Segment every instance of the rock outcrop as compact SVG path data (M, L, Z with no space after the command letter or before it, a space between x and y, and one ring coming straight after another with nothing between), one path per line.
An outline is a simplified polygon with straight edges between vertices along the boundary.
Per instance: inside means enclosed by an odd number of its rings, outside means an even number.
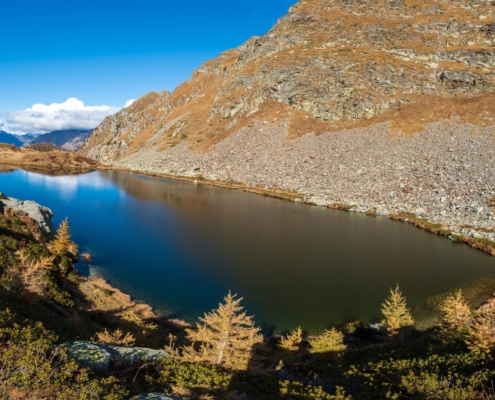
M104 370L108 368L113 364L135 364L141 362L159 362L170 355L164 351L138 347L129 347L106 345L85 341L70 342L65 344L69 358L73 359L82 366L95 370ZM161 393L148 393L132 397L132 400L186 400L184 397L174 396Z
M307 0L298 2L265 36L252 38L236 49L230 50L200 67L189 80L172 92L152 92L103 122L81 148L80 153L105 164L139 171L240 182L253 186L291 190L302 193L307 200L320 205L348 204L358 211L367 211L383 215L406 212L440 222L458 231L466 224L495 231L493 214L495 179L493 175L495 110L495 8L492 1L438 0L427 2L416 0Z
M50 209L30 200L24 201L7 197L0 192L0 213L3 213L5 207L24 213L35 221L38 225L43 236L48 239L51 239L54 235L56 231L52 221L53 213Z
M168 353L162 350L156 350L138 347L126 347L107 345L84 341L76 341L65 344L69 357L75 360L81 365L93 369L104 369L109 367L111 362L115 362L127 364L137 363L142 361L149 362L158 361L168 357Z

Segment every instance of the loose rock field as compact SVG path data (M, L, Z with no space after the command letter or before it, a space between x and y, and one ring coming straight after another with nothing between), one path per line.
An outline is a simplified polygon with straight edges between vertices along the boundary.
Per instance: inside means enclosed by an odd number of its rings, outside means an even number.
M347 130L319 135L309 134L294 140L288 140L285 122L273 126L264 121L242 130L219 143L209 153L194 154L183 144L162 152L145 148L115 165L137 171L194 177L201 176L210 180L232 181L263 188L278 188L302 193L307 201L323 206L334 204L352 205L351 211L372 211L380 216L408 212L427 219L433 223L442 223L449 229L467 236L494 239L495 221L490 199L495 195L495 179L493 165L495 158L495 127L481 129L475 125L444 122L429 125L424 133L409 136L391 135L387 123L357 130ZM480 232L472 228L484 228Z

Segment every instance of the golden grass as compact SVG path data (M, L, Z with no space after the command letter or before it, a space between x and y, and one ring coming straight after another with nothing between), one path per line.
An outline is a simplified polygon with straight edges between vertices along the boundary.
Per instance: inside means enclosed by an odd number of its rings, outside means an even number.
M73 152L54 150L56 151L41 152L28 148L17 148L10 145L0 144L0 164L4 164L10 168L14 166L50 169L62 169L66 171L88 171L96 169L97 165L95 161Z

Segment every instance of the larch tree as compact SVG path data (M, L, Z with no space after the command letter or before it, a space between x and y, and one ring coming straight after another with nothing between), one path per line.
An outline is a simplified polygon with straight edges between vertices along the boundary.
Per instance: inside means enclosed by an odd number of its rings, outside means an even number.
M60 224L54 239L51 244L51 249L53 253L62 255L68 252L71 245L71 239L70 230L67 217Z
M384 323L389 333L394 334L401 328L413 325L414 321L409 309L407 308L406 301L399 289L398 283L395 289L390 289L391 293L382 305L382 312L385 318Z
M323 334L314 339L310 340L309 341L311 347L310 350L311 353L340 353L344 351L347 347L344 343L344 335L339 331L334 328L329 330L325 330Z
M472 319L472 313L468 303L465 301L461 289L445 299L440 306L440 312L441 330L444 337L464 337L468 332Z
M466 339L466 343L471 351L479 353L493 354L495 349L495 306L482 308L475 316L469 328L468 334Z
M252 316L247 316L240 304L243 298L238 298L230 293L224 298L224 302L219 304L219 308L209 313L205 313L205 317L201 318L195 330L191 329L187 330L187 336L193 345L183 348L183 356L186 360L204 362L232 369L243 370L247 369L253 346L262 341L262 337L259 333L261 329L254 327ZM199 344L199 348L195 347Z
M53 266L54 258L53 256L47 257L42 257L38 260L34 260L28 257L26 250L22 249L19 254L20 265L17 272L20 279L20 282L23 288L29 292L41 295L45 294L45 286L44 277Z
M294 330L286 336L281 338L280 345L280 347L284 349L289 351L296 352L300 350L303 340L303 332L300 326L298 328Z

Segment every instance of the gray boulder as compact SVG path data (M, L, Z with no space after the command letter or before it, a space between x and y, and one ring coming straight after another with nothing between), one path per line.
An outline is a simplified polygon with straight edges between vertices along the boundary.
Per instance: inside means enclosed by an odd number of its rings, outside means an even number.
M129 364L141 361L154 362L165 358L169 355L166 351L137 347L124 347L100 344L84 341L69 342L65 344L69 357L75 360L81 365L93 369L104 369L109 367L111 361Z
M5 206L15 210L22 211L37 222L40 227L42 233L46 238L51 239L55 233L55 228L51 220L53 216L53 213L50 209L30 200L24 201L12 198L8 198L0 192L0 213L2 212Z

